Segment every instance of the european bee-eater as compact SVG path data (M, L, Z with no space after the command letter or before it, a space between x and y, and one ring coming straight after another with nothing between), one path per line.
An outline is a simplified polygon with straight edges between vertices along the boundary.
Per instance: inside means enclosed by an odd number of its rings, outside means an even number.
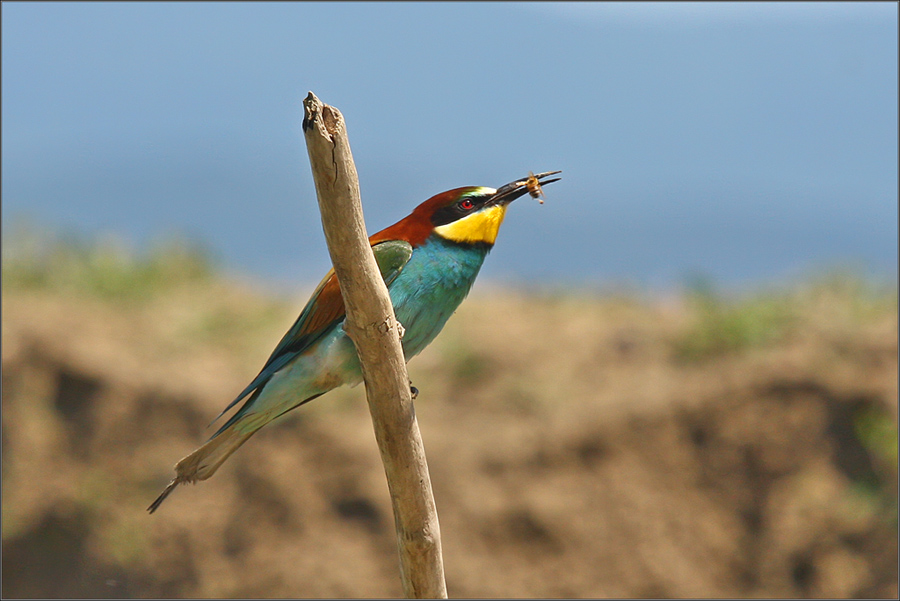
M494 189L486 187L461 187L441 193L420 204L409 216L368 238L389 293L397 320L404 328L401 344L407 361L422 351L437 335L468 293L487 255L494 243L509 204L526 193L534 193L536 181L560 172L544 173ZM178 484L208 479L234 451L263 426L285 413L342 385L362 382L362 373L354 345L343 329L345 310L338 281L332 269L319 285L294 324L278 344L258 375L222 412L219 417L245 398L244 403L205 444L175 464L176 476L148 509L152 514ZM547 185L560 178L540 182Z

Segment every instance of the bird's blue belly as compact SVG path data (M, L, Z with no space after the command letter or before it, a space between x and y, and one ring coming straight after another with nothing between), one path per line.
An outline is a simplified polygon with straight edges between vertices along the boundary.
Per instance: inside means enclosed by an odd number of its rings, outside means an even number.
M416 248L408 262L389 290L397 319L405 329L402 344L407 361L420 352L435 338L452 314L466 297L483 263L488 251L488 246L462 246L445 240L433 234L423 245Z

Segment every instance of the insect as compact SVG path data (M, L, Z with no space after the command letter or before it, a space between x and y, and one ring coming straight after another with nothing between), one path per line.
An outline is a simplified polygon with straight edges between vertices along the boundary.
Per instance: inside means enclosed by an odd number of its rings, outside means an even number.
M542 187L539 178L558 173L560 173L560 171L542 173L537 175L530 171L527 179L516 183L518 185L525 185L531 197L538 200L540 204L544 204ZM558 181L558 179L553 179L543 183L548 183Z

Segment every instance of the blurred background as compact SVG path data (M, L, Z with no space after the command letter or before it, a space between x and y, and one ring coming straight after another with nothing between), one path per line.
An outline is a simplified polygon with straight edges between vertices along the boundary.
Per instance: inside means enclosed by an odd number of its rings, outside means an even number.
M533 171L564 170L542 206L526 198L515 205L471 295L433 345L410 365L443 533L450 596L684 597L897 597L898 12L896 3L787 3L4 3L2 7L2 474L3 596L8 597L284 597L397 596L399 584L390 505L362 389L339 390L264 429L205 484L180 490L151 518L143 510L171 477L171 465L210 435L205 426L258 371L329 265L300 125L308 90L342 110L348 125L370 232L389 226L434 193L464 185L500 186Z

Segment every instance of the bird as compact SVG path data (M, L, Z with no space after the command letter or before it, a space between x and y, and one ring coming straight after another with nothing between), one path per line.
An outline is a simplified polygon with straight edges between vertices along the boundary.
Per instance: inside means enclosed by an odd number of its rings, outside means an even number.
M487 255L494 244L510 203L534 189L536 181L562 172L552 171L514 181L499 188L472 186L456 188L433 196L416 207L408 216L368 238L402 331L401 345L407 362L432 342L469 292ZM315 290L299 316L277 345L259 373L216 418L213 423L243 400L242 405L206 442L175 465L176 475L147 510L152 514L178 485L209 479L227 459L257 431L271 421L339 386L359 384L363 378L355 347L343 328L346 314L337 277L332 268ZM560 180L554 177L540 183L544 185Z

